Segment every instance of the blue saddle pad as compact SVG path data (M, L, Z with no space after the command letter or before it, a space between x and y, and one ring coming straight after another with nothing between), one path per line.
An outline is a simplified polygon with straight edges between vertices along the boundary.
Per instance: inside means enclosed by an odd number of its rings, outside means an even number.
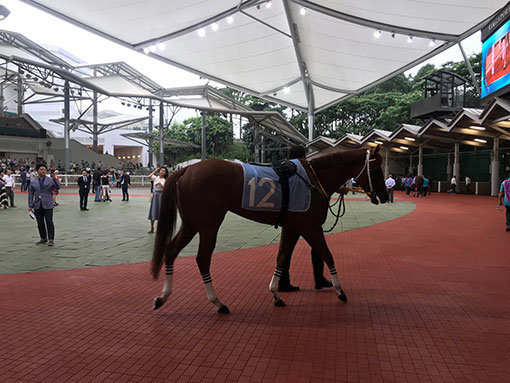
M264 211L280 211L282 200L282 193L278 175L270 166L260 166L242 163L244 174L243 197L242 208L249 210ZM310 190L307 184L299 177L295 174L289 178L289 211L298 212L303 212L309 209L311 195ZM309 179L305 170L299 160L290 160L297 165L297 171L309 184Z

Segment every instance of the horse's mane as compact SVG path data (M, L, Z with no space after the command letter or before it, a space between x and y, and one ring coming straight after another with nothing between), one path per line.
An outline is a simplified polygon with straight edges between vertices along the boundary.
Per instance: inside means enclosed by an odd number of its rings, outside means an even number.
M344 165L350 164L356 160L360 160L359 159L361 155L366 153L366 149L357 149L345 151L338 149L333 152L310 160L311 165L317 170L326 168L330 168L336 166L340 163Z

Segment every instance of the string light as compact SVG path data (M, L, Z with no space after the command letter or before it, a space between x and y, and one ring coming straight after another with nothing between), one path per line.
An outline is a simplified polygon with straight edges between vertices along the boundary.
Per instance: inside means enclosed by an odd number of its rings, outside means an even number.
M199 28L197 32L200 37L204 37L206 33L206 32L204 28Z
M307 11L308 10L304 7L301 7L300 12L300 13L302 16L306 15Z
M215 32L218 31L219 27L220 26L216 23L214 23L211 25L211 29Z
M272 4L272 1L268 1L265 6L267 7L265 8L269 8L267 9L271 8Z
M154 53L158 50L157 49L155 45L150 45L152 46L149 46L150 51L153 53Z
M283 91L285 94L289 94L290 92L290 88L286 87L284 89L283 87Z
M150 51L149 47L144 47L143 50L145 54L148 54Z
M374 37L377 39L379 39L381 37L382 33L382 31L380 30L376 30L374 33Z
M413 37L412 36L408 36L407 41L408 43L412 43L413 41Z
M233 16L228 16L227 18L227 22L228 24L232 24L234 20Z
M157 44L157 47L159 51L163 51L165 48L165 44L160 42L160 43Z

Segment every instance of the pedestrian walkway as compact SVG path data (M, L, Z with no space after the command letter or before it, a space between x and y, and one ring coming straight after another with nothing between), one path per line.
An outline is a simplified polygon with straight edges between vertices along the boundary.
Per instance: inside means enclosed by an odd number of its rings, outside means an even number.
M230 315L219 315L206 299L201 278L193 257L177 258L175 266L174 293L159 311L152 311L152 298L160 292L163 281L151 282L148 262L83 269L0 275L0 307L2 350L0 354L0 382L249 382L507 382L510 375L510 259L508 249L510 234L504 231L503 214L495 209L496 200L489 197L433 194L430 198L411 200L418 205L411 213L386 222L329 235L327 239L335 258L339 275L349 299L347 304L340 302L330 288L315 292L308 246L301 241L297 245L291 268L292 281L302 287L299 292L281 294L288 306L281 308L272 306L268 285L274 269L277 245L273 244L218 253L213 257L211 274L219 297L232 310ZM365 201L364 215L373 207Z

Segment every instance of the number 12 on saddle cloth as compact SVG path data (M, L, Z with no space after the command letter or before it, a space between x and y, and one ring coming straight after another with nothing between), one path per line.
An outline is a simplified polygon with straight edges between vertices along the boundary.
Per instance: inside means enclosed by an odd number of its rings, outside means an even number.
M279 177L271 167L267 166L259 166L250 164L242 163L244 174L243 195L242 208L249 210L264 211L280 211L282 200L282 189L279 181ZM310 182L305 170L299 160L291 160L297 167L297 172L301 177L294 175L289 178L289 211L298 212L302 212L307 211L310 205L311 193L307 183L311 183Z

